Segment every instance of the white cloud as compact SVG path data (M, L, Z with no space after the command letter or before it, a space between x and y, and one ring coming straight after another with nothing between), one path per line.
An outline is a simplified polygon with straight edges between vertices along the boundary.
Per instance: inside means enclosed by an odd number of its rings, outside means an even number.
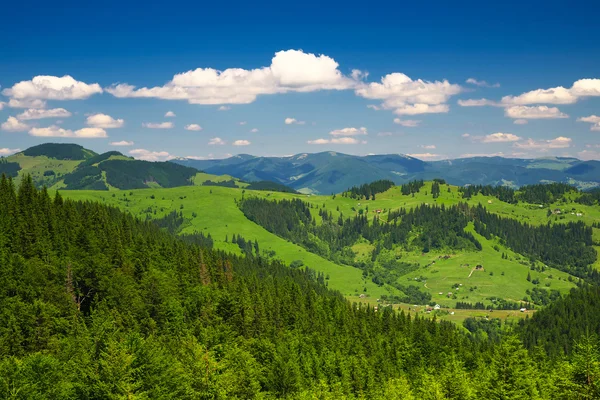
M474 78L470 78L466 80L466 83L481 87L489 87L496 88L500 87L500 83L490 84L484 80L478 80Z
M431 149L436 149L436 146L434 145L422 145L418 146L421 147L421 148L430 150Z
M242 126L247 124L247 121L242 121L238 123L240 124L238 125L241 125Z
M523 125L528 124L528 120L524 119L517 119L513 121L513 123L519 125Z
M173 111L169 111L165 113L164 117L176 117L176 115Z
M580 99L584 97L595 96L600 96L600 79L582 79L573 83L572 88L567 88L560 86L547 89L538 89L524 93L518 96L506 96L502 98L502 103L514 105L523 105L540 103L553 104L571 104L575 103Z
M305 123L305 121L298 121L297 119L293 118L286 118L284 121L286 125L296 124L299 125L304 125Z
M366 106L368 107L366 108L372 109L376 111L379 111L383 109L382 107L376 105L370 104Z
M539 106L523 106L520 105L516 106L510 106L505 109L505 116L516 119L547 119L568 118L568 115L561 112L557 107Z
M163 122L161 123L143 123L142 126L147 128L154 129L169 129L173 128L174 124L171 122Z
M483 98L481 99L476 99L458 100L458 104L461 106L466 107L470 107L491 106L498 106L500 105L496 102L488 99Z
M16 132L25 131L29 129L28 125L20 121L16 118L12 116L9 116L6 122L2 123L0 126L1 129L5 131L12 132Z
M514 147L520 149L529 150L546 151L550 149L566 148L570 147L572 140L571 138L563 137L562 136L554 139L548 140L535 140L531 139L531 138L524 142L517 142L513 144Z
M443 158L443 155L430 153L414 153L412 154L407 154L408 156L419 159L430 160L438 159Z
M577 119L578 122L585 122L590 123L592 124L590 128L591 131L600 131L600 116L592 115L591 115L587 117L582 117Z
M4 148L0 148L0 156L8 156L17 153L21 151L21 149L17 148L16 149Z
M586 160L600 160L600 152L591 150L584 150L582 151L577 153L579 159Z
M189 124L184 127L185 130L194 131L202 131L203 129L200 125L196 124Z
M376 82L359 84L355 91L357 95L369 99L378 99L383 101L380 107L389 110L393 110L398 115L412 115L428 113L443 113L448 112L449 107L445 104L451 96L461 93L462 89L459 85L454 84L450 84L447 80L430 82L419 79L414 80L402 73L393 73L385 76L381 79L381 83Z
M346 128L340 129L329 132L330 135L337 136L349 136L364 135L368 135L367 128L363 127L357 128L352 127L348 127Z
M247 146L251 144L251 142L247 140L237 140L232 143L235 146Z
M105 114L99 113L97 114L89 115L86 120L86 124L92 127L108 129L115 128L121 128L124 124L124 119L117 119Z
M221 139L222 138L216 137L215 138L211 138L208 143L210 145L224 145L225 143L226 142Z
M135 149L128 152L132 156L137 159L148 161L168 161L176 157L165 151L152 151L144 149Z
M134 145L134 142L132 141L127 141L123 140L123 141L110 142L109 144L112 146L130 146Z
M8 106L12 108L26 108L41 109L46 107L46 101L41 100L37 99L17 99L11 98L9 101Z
M229 106L222 105L224 106L220 106L218 109L218 111L227 111L231 109L231 107Z
M254 128L249 131L252 133L256 133L260 131L256 128Z
M420 123L422 121L418 120L403 120L399 118L396 118L392 121L396 124L398 124L405 127L417 127Z
M331 139L327 139L319 138L321 139L311 140L307 141L308 144L314 144L318 145L325 144L365 144L368 142L364 141L360 141L355 138L351 137L336 137Z
M515 142L521 140L521 137L510 133L501 133L500 132L491 134L476 139L484 143L496 143L511 142Z
M58 108L54 109L29 109L16 116L20 120L29 120L49 118L63 118L70 117L72 114L64 108Z
M35 127L29 130L29 134L32 136L41 137L62 137L85 138L104 138L108 137L108 136L105 130L101 128L89 127L80 129L76 131L61 128L53 124L52 126L40 128Z
M186 100L192 104L246 104L254 102L258 95L292 92L310 92L320 90L338 90L347 89L354 86L355 80L344 76L339 70L337 62L328 56L311 54L296 50L278 51L272 59L270 66L251 70L247 70L239 68L231 68L221 71L211 68L201 68L177 74L164 86L149 88L145 87L137 89L133 85L123 84L116 84L105 90L117 97L146 97L173 100Z
M3 90L2 94L11 98L18 99L65 100L72 100L85 99L97 93L102 93L102 89L98 83L89 84L76 80L70 76L66 75L62 77L50 76L36 76L28 81L22 81L9 88Z

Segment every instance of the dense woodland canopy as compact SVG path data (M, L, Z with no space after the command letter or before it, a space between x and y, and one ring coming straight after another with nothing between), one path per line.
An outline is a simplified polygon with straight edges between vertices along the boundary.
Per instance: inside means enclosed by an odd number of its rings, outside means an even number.
M525 185L516 190L507 186L475 185L470 185L458 188L464 198L468 199L480 193L486 196L493 196L504 202L515 204L520 201L531 204L550 204L563 199L565 194L571 192L578 192L577 188L571 185L563 183L549 183L547 184L541 184Z
M374 182L358 186L354 186L342 193L342 196L349 197L353 199L358 199L375 200L375 195L379 193L385 192L395 185L393 181L387 180L379 180Z
M30 177L25 177L17 191L5 176L0 180L0 399L113 399L132 398L233 399L270 398L307 399L347 398L380 399L550 399L597 398L600 394L600 355L597 342L598 322L581 313L570 313L568 303L573 300L573 308L591 309L586 292L576 292L559 303L565 312L548 313L544 310L512 332L501 330L494 321L470 323L466 331L450 323L408 316L385 308L376 309L347 302L340 294L327 289L318 275L305 268L293 268L258 258L252 250L240 257L198 246L193 240L180 239L150 222L137 220L127 213L97 203L69 201L35 189ZM568 355L560 351L548 354L543 350L552 339L542 331L547 323L558 328L569 322L585 335L568 337ZM412 217L428 219L440 210L428 210ZM528 350L520 341L520 334L526 339ZM176 225L179 214L170 217Z

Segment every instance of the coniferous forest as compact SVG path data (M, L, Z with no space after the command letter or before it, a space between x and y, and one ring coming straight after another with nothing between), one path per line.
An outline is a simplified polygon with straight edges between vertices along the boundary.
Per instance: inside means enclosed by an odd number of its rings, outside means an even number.
M236 236L236 243L249 249L243 257L212 250L208 236L176 238L165 228L177 223L177 214L164 221L165 229L99 203L70 201L36 188L27 176L17 188L4 176L0 182L0 399L116 399L129 398L170 399L249 399L253 398L326 399L555 399L598 398L600 394L600 353L598 347L599 320L597 288L585 285L518 325L501 327L495 320L465 321L465 328L446 322L411 316L384 307L377 309L349 302L323 285L323 277L305 268L292 268L257 257L246 240ZM428 220L430 211L412 216ZM564 326L575 327L565 336Z

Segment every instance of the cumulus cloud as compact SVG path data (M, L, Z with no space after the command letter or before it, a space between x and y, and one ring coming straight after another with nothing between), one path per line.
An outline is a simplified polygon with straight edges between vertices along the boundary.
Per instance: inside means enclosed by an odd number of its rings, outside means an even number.
M600 116L592 115L591 115L587 117L582 117L577 119L578 122L586 122L592 124L590 128L591 131L600 131Z
M407 154L408 156L419 159L427 160L431 160L443 158L443 156L439 154L427 153L415 153L411 154Z
M176 157L165 151L152 151L145 149L134 149L128 152L128 153L137 159L148 161L168 161Z
M59 127L53 124L52 126L40 128L35 127L29 130L29 134L32 136L41 137L57 137L80 138L104 138L108 137L108 136L105 130L101 128L88 127L84 128L74 131L68 129L64 129Z
M64 108L48 109L35 109L31 108L17 115L18 120L31 120L49 118L63 118L70 117L72 114Z
M517 96L506 96L502 98L502 103L514 105L524 105L540 103L545 104L573 104L583 97L600 96L600 79L582 79L573 83L570 89L560 86L547 89L538 89L521 94Z
M16 149L4 148L0 148L0 156L8 156L17 153L21 151L21 149L17 148Z
M192 104L246 104L254 102L259 95L293 92L310 92L320 90L340 90L352 87L355 81L351 78L346 77L339 71L337 62L328 56L305 53L299 49L276 52L269 66L251 70L232 68L221 71L211 68L200 68L177 74L165 86L137 88L128 84L116 84L105 90L117 97L145 97L172 100L186 100Z
M329 132L330 135L337 136L349 136L364 135L368 135L367 128L363 127L357 128L352 127L348 127L346 128L340 129Z
M528 124L528 120L524 119L517 119L513 121L513 123L519 125L523 125Z
M225 143L226 142L221 139L222 138L216 137L215 138L211 138L208 143L210 145L224 145Z
M252 133L256 133L260 131L256 128L254 128L249 131Z
M161 123L143 123L142 126L147 128L154 129L169 129L173 128L174 124L171 122L163 122Z
M247 140L237 140L232 143L235 146L247 146L251 144L251 142Z
M20 121L16 118L12 116L9 116L6 122L2 123L0 126L1 129L5 131L12 132L16 132L25 131L29 129L28 125Z
M37 99L17 99L11 98L8 103L8 106L12 108L27 108L40 109L46 107L46 101Z
M396 124L398 124L405 127L417 127L420 123L422 121L418 120L405 120L398 118L396 118L392 121Z
M432 149L436 149L436 146L434 145L422 145L418 146L421 147L421 148L430 150Z
M124 119L117 119L105 114L99 113L97 114L89 115L86 120L86 125L93 127L106 129L119 128L124 125Z
M364 141L359 141L358 139L351 137L335 137L331 139L327 139L319 138L321 139L311 140L307 141L308 144L322 145L323 144L357 144L362 143L360 144L365 144L368 142Z
M176 115L173 111L169 111L165 113L164 117L176 117Z
M466 107L471 107L490 106L499 106L499 103L496 102L488 99L482 98L480 99L476 99L458 100L458 104L461 106Z
M466 83L481 87L487 87L496 88L500 87L500 83L490 84L484 80L478 80L474 78L470 78L466 80Z
M130 146L134 145L134 142L132 141L128 141L122 140L124 141L117 141L108 143L112 146Z
M305 121L298 121L297 119L293 118L286 118L284 121L286 125L296 124L299 125L304 125L305 123Z
M184 127L185 130L194 131L200 131L203 129L200 125L196 124L189 124Z
M505 116L516 119L547 119L568 118L568 115L561 112L557 107L539 106L523 106L520 105L516 106L510 106L505 109Z
M525 150L529 150L546 151L550 149L569 148L573 139L561 136L554 139L546 140L535 140L531 138L524 142L517 142L513 144L514 147Z
M398 115L412 115L430 113L443 113L448 112L449 107L445 104L451 96L461 93L462 89L459 85L449 83L447 80L430 82L419 79L414 80L402 73L393 73L382 77L381 82L363 83L359 83L355 92L357 95L368 99L373 99L382 100L380 107L387 110L393 110Z
M11 98L19 100L26 99L55 100L76 100L85 99L93 95L103 91L98 83L89 84L79 81L68 75L62 77L52 76L36 76L28 81L22 81L9 88L3 90L2 94Z
M521 140L521 137L518 136L510 133L504 133L498 132L481 137L479 140L484 143L494 143L511 142L515 142Z

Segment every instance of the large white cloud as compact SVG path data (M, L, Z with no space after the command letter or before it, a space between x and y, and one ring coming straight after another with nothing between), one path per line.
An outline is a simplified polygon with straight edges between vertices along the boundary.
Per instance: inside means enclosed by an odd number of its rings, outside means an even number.
M16 132L25 131L29 129L28 125L20 121L16 118L12 116L9 116L6 122L2 123L0 126L1 129L5 131L12 132Z
M117 97L146 97L173 100L186 100L192 104L247 104L253 102L258 95L292 92L308 92L320 90L341 90L353 87L355 83L353 79L346 77L339 71L337 61L325 55L316 55L297 50L288 50L275 53L270 66L249 70L238 68L231 68L221 71L211 68L200 68L177 74L164 86L137 88L128 84L116 84L105 90Z
M164 122L160 123L143 123L142 126L151 129L169 129L173 128L174 124L171 122Z
M448 112L449 107L445 104L451 96L458 94L462 91L461 85L451 84L447 80L430 82L419 79L414 80L402 73L392 73L385 76L381 79L381 83L376 82L368 83L360 83L355 91L357 95L369 99L375 99L382 100L381 108L385 109L392 110L399 115L410 115L430 113L443 113Z
M54 109L29 109L17 115L18 120L31 120L49 118L62 118L71 117L72 113L63 108L58 108Z
M346 128L340 129L329 132L330 135L337 136L350 136L363 135L367 135L368 133L367 128L363 127L357 128L352 127L348 127Z
M102 128L104 129L119 128L124 125L124 119L117 119L105 114L99 113L88 116L86 120L86 124L92 127Z
M50 125L52 126L39 128L35 127L29 130L29 134L32 136L41 137L48 137L83 138L104 138L109 137L104 129L88 127L84 128L74 131L67 129L61 128L55 125Z
M476 99L458 100L458 104L461 106L466 107L471 107L490 106L496 106L500 105L496 102L488 99L482 98L480 99Z
M552 149L567 148L571 146L572 139L567 137L562 137L562 136L554 139L546 140L535 140L531 138L524 142L516 142L512 145L516 148L527 150L548 151L546 150Z
M172 159L176 157L165 151L152 151L145 149L134 149L128 152L128 153L137 159L148 161L166 161Z
M591 131L600 131L600 116L593 115L589 115L591 116L578 118L577 121L591 123L592 125L590 128Z
M1 94L17 100L24 99L59 100L74 100L85 99L93 95L103 91L98 83L89 84L79 81L68 75L62 77L52 76L36 76L30 80L18 82L10 88L4 89Z
M515 106L512 106L505 108L505 116L516 119L547 119L568 118L567 114L561 112L557 107L539 106L524 106L519 105Z

